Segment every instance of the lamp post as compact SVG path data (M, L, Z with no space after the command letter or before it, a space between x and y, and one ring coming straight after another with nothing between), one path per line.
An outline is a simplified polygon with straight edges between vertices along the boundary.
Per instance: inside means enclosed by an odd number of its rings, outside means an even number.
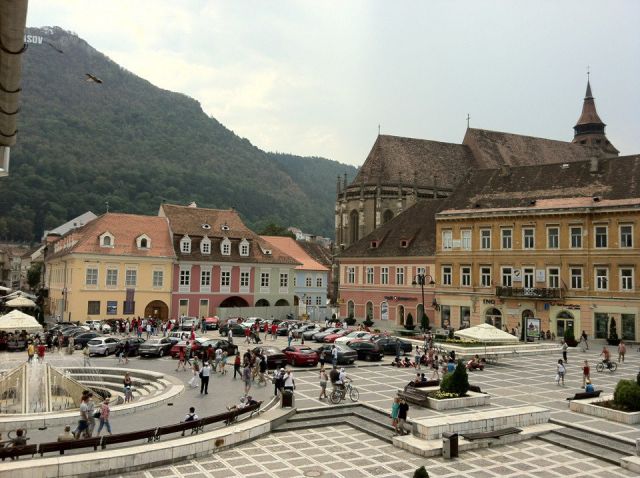
M424 274L419 272L415 277L411 285L420 285L421 289L422 305L422 315L420 318L420 322L423 334L425 333L424 321L423 318L426 313L425 307L424 286L427 285L435 285L433 278L429 275Z

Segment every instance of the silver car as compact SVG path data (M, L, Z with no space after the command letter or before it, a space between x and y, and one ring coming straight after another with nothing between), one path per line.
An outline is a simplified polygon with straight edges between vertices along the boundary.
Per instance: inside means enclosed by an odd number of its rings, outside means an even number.
M117 338L111 337L98 337L91 340L87 343L89 350L90 355L100 355L107 356L112 353L115 353L119 342Z

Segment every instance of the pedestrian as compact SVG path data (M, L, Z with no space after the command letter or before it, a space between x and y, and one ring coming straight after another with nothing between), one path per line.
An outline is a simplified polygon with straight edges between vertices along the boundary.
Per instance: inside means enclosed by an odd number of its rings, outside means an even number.
M58 435L57 441L60 442L73 441L75 440L75 436L71 432L71 427L68 425L66 425L62 434Z
M236 376L240 376L242 379L242 373L240 369L241 365L241 360L239 352L235 357L234 364L234 374L233 378L236 379Z
M110 403L110 397L106 397L100 407L99 425L96 436L100 435L102 429L106 426L107 431L110 436L112 432L109 420L110 410L109 401Z
M130 372L126 372L123 381L124 392L125 398L125 403L127 403L131 402L133 398L132 381L131 377L129 373Z
M586 382L591 379L590 378L590 368L587 360L584 361L583 369L582 386L584 387Z
M230 344L233 344L233 332L232 327L229 327L228 330L228 340Z
M338 350L335 344L332 347L331 351L332 357L332 363L333 367L336 367L337 366L338 356Z
M396 362L398 362L399 361L401 348L399 339L397 337L396 340L395 344L396 356Z
M124 363L127 364L129 363L130 348L131 348L130 344L129 339L125 339L125 341L123 345L123 353Z
M421 367L420 362L421 364L421 353L420 348L417 344L416 346L415 353L415 368L419 370Z
M266 381L266 375L268 367L267 361L265 355L261 355L260 360L258 365L259 369L259 383L260 383L266 386L267 382Z
M406 429L406 423L409 406L405 400L401 398L400 400L398 414L398 430L401 435L410 434Z
M85 345L84 349L83 350L83 367L91 367L90 355L90 351L88 345Z
M214 360L213 367L214 372L217 372L222 359L222 355L223 353L221 348L218 344L218 346L215 350L214 354L215 358Z
M568 363L567 359L567 355L568 345L564 339L563 338L561 349L562 347L562 354L564 362L564 363Z
M95 408L95 403L93 397L94 396L92 392L89 392L88 395L87 405L88 427L85 437L90 438L93 434L95 426L96 413ZM98 415L99 417L99 412Z
M194 359L192 369L192 377L189 381L188 384L189 384L191 388L197 388L197 381L199 377L200 369L200 365L197 359Z
M285 372L284 381L284 387L283 387L285 391L290 391L292 394L295 389L295 382L294 378L293 371L289 369Z
M180 371L181 366L183 371L186 371L185 350L184 346L179 348L178 357L178 363L176 371Z
M564 378L566 370L562 359L558 359L557 369L556 382L559 386L561 381L562 382L562 386L564 386Z
M618 346L618 363L622 362L623 364L624 362L626 351L626 347L623 340L620 340L620 342Z
M35 347L33 343L33 342L30 341L27 348L28 358L27 362L31 364L33 362L33 358L35 353Z
M244 383L245 388L245 395L248 395L248 393L251 387L252 383L252 372L250 363L247 364L246 363L242 373L242 379Z
M185 354L185 363L189 364L189 366L193 365L191 363L192 343L190 340L189 340L186 341Z
M246 327L244 330L245 339L245 343L250 344L251 330L251 328L250 327Z
M202 367L199 374L201 381L200 394L208 394L208 388L209 380L211 372L211 368L208 362L205 362Z
M275 389L273 394L277 396L282 390L284 386L284 376L285 372L284 368L281 368L278 372L278 370L274 371L274 387Z
M265 321L263 328L264 334L264 339L266 342L269 331L269 322ZM272 319L273 321L273 318Z
M328 381L328 376L323 366L322 366L320 370L320 386L321 390L319 398L319 400L325 399L329 399L326 393L326 389Z
M73 434L76 439L80 438L81 435L86 433L88 429L88 403L89 398L85 390L81 397L81 402L79 410L79 418L77 426L73 433Z
M432 359L431 362L432 374L430 378L430 380L434 380L434 376L436 380L440 380L439 369L439 359L437 354L434 354Z
M221 357L219 365L220 369L220 373L223 375L227 373L225 368L228 356L228 355L227 351L224 351L221 356Z
M291 329L289 329L288 334L288 347L291 347L291 344L293 340L293 330Z
M587 351L589 349L588 342L588 337L586 333L587 332L583 330L581 336L581 341L583 341L586 348Z
M272 322L271 329L272 340L275 341L277 338L277 330L278 328L277 324Z
M323 369L325 365L326 356L324 350L321 350L319 353L319 358L320 368Z
M43 364L45 355L46 348L45 344L41 343L37 346L37 354L38 362Z
M395 432L395 434L400 434L400 432L398 426L398 417L400 405L400 401L398 397L395 397L392 404L391 409L391 424Z

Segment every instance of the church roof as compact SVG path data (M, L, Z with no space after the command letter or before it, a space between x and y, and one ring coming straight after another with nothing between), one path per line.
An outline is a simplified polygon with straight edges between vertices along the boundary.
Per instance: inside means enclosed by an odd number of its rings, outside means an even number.
M588 81L582 110L581 115L577 121L576 125L593 124L599 124L604 126L604 124L597 113L594 98L591 91L590 82Z
M457 184L466 174L473 164L473 159L468 148L464 145L379 134L365 162L360 169L351 185L370 184L386 184L411 186L415 184L422 186L432 186L435 180L438 187L451 188Z
M468 128L462 143L469 147L480 168L487 169L498 168L504 165L513 166L521 166L541 164L574 162L592 158L601 157L605 155L600 148L567 142L516 134L479 129Z

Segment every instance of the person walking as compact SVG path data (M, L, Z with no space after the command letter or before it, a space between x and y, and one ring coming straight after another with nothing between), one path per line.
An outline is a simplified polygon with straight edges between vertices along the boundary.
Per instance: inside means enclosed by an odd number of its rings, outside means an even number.
M331 351L332 359L332 364L334 368L337 367L338 357L338 350L335 344L332 347Z
M568 345L564 339L563 339L561 347L562 351L563 360L565 364L569 362L567 360L567 355Z
M126 372L123 381L124 390L125 398L125 403L131 402L133 398L132 389L132 379L129 373L130 372Z
M250 327L246 327L244 330L245 339L245 343L250 344L251 330L251 328Z
M398 418L400 406L400 401L398 397L395 397L392 404L391 409L391 424L394 429L396 435L399 435L400 433L398 426Z
M95 410L95 403L93 397L94 396L92 392L89 392L88 395L87 405L88 409L87 413L88 419L88 428L85 437L90 438L93 434L95 426L96 415Z
M73 433L74 436L77 440L82 434L86 435L88 428L88 402L89 398L87 393L83 393L81 398L81 402L79 410L79 418L77 426Z
M30 364L32 364L34 355L35 355L35 347L33 343L34 342L29 342L27 349L28 358L27 361Z
M37 352L37 359L39 363L43 363L45 355L46 347L44 343L40 343L36 348Z
M241 365L241 360L239 352L235 357L234 364L234 374L233 378L236 379L236 376L240 376L240 378L242 378Z
M293 371L289 369L285 372L284 381L284 387L283 387L285 391L290 391L292 394L295 389L295 382L294 378Z
M406 429L406 423L409 406L405 400L401 398L400 400L398 412L398 428L400 435L410 434Z
M275 341L277 338L277 331L278 327L277 324L276 324L272 322L271 329L272 340Z
M291 329L289 329L288 334L288 347L291 347L291 344L293 340L293 330Z
M188 384L189 384L191 388L197 388L197 381L199 377L200 371L200 364L196 357L193 362L192 371L192 377L189 381Z
M110 408L109 404L110 402L110 397L106 397L100 407L99 424L97 431L96 436L99 436L104 426L110 436L112 433L111 427L109 422Z
M588 335L587 337L586 331L583 330L581 336L581 340L584 344L587 351L589 349L588 342Z
M419 345L416 345L415 354L415 368L419 370L421 369L421 356L422 356Z
M585 387L586 382L591 379L590 378L590 367L587 360L584 361L583 369L582 386Z
M566 369L565 367L562 359L559 359L557 365L557 369L556 382L559 386L561 381L562 382L562 386L564 386L564 380Z
M227 351L224 351L221 356L221 357L219 365L220 370L220 374L223 375L227 373L226 369L225 369L228 356L228 355Z
M245 396L246 395L248 395L250 388L251 390L252 380L252 372L250 363L247 364L246 363L242 373L242 379L244 383Z
M626 347L623 340L620 340L620 342L618 346L618 363L624 363L625 356L626 352Z
M85 346L82 353L83 353L83 367L91 367L90 355L90 351L88 345L85 345Z
M178 354L178 363L176 371L180 371L181 367L183 371L186 371L185 351L185 347L180 347Z
M318 399L320 400L324 399L328 399L327 392L326 394L326 389L328 381L328 376L323 366L322 366L320 370L320 382L319 382L321 390L320 395Z
M127 339L126 338L123 347L123 353L124 363L127 364L129 363L129 358L131 346L129 340Z
M202 367L200 373L201 385L200 390L200 394L208 394L208 388L209 380L211 372L211 368L208 362L205 362Z
M267 384L266 379L266 375L268 367L267 361L265 355L261 355L260 360L258 365L259 369L259 383L260 383L266 386Z

